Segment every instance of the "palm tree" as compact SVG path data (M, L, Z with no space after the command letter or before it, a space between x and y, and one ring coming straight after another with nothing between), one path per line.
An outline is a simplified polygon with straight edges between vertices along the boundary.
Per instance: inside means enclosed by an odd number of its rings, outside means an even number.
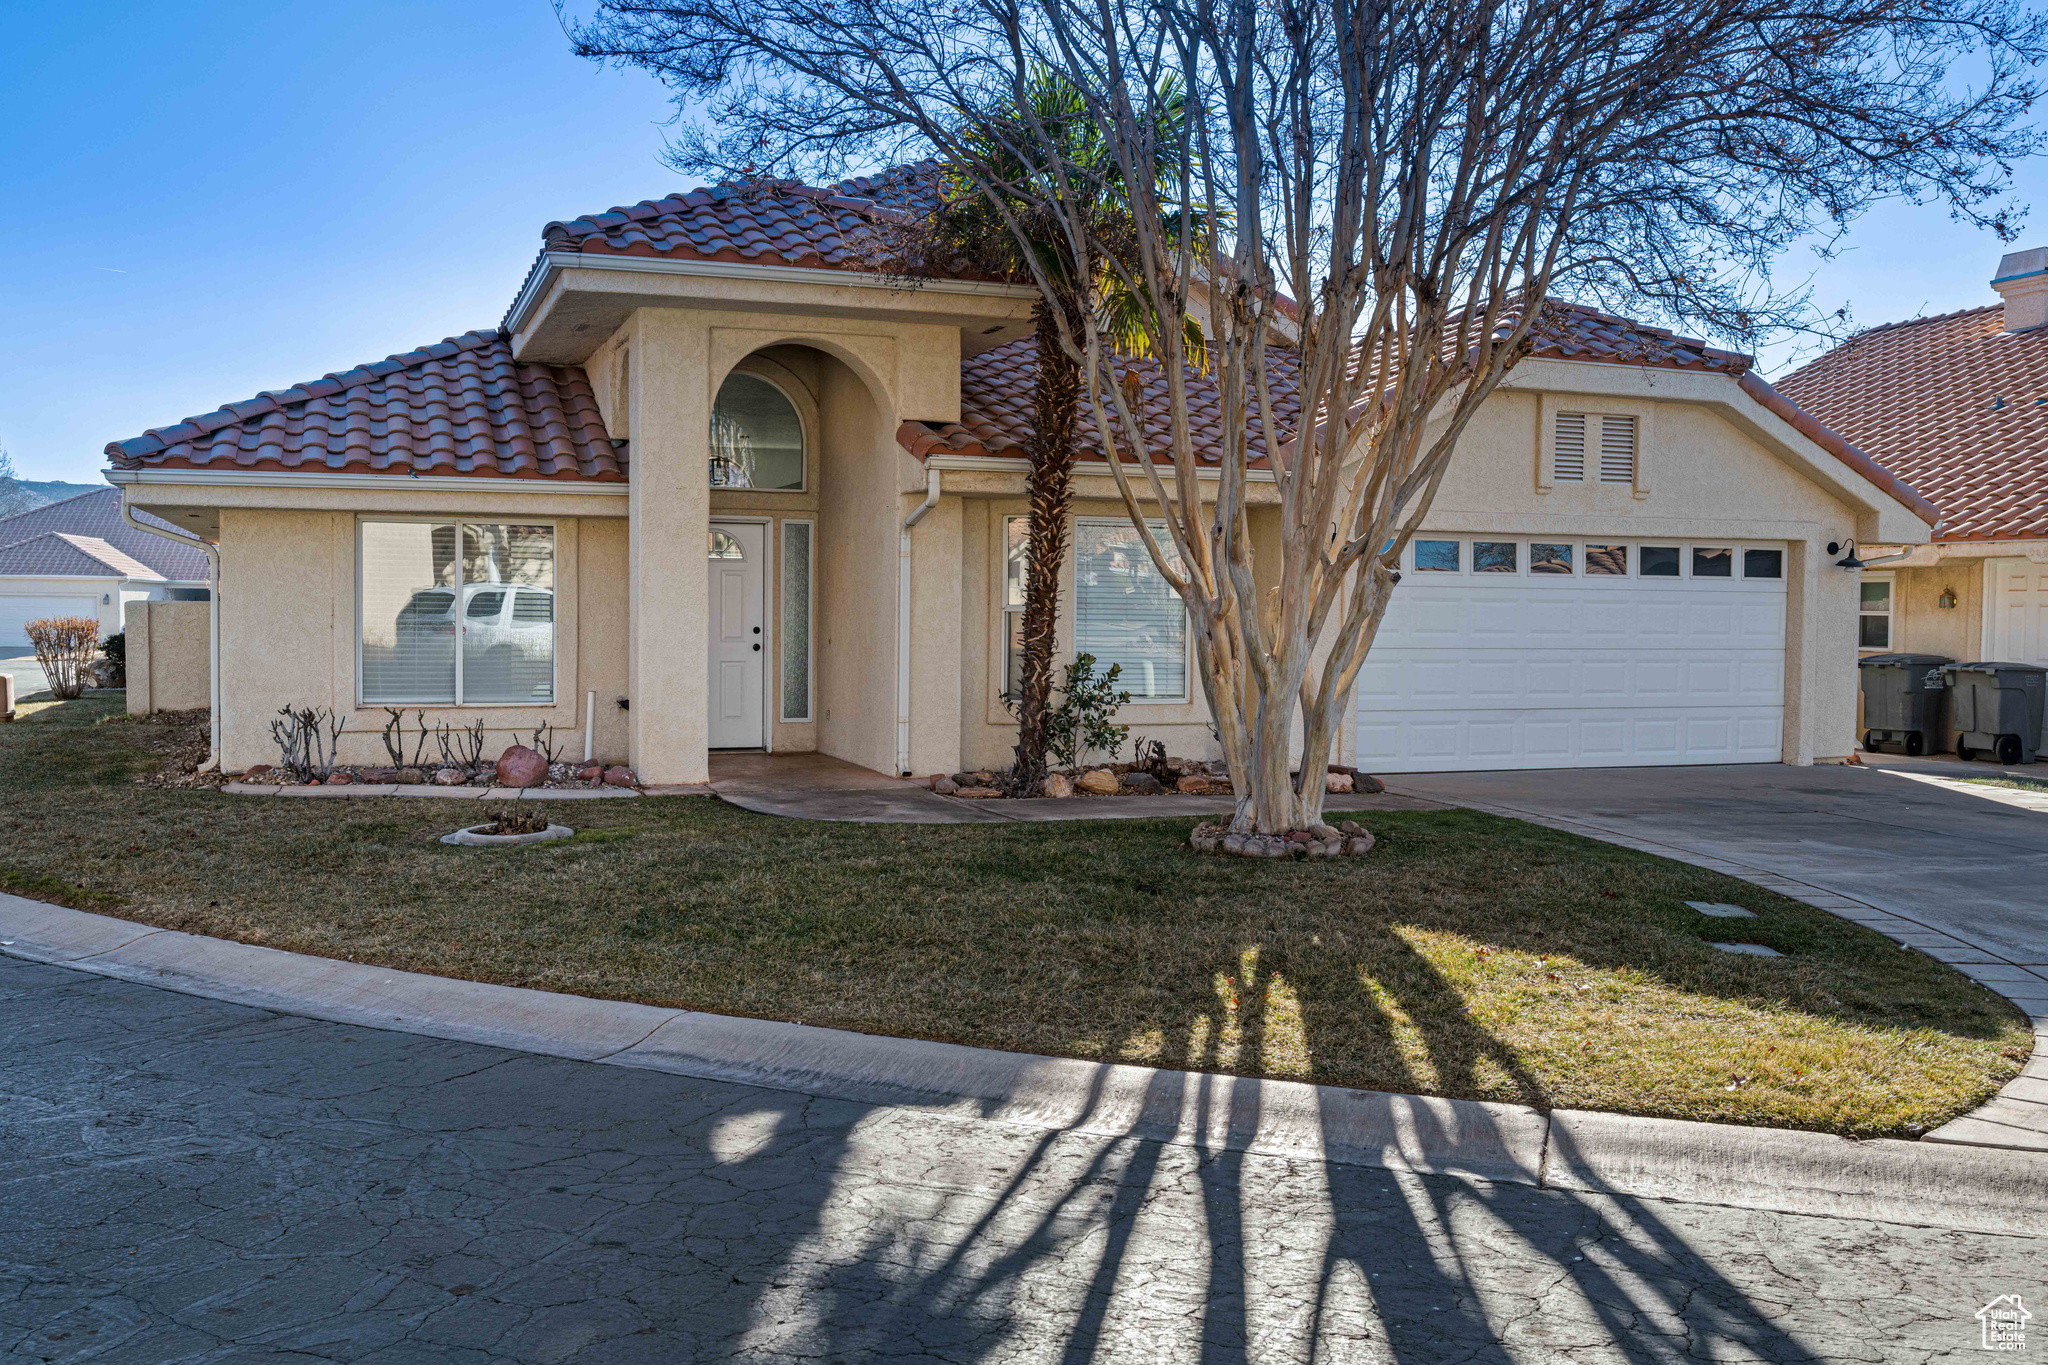
M1043 287L1032 312L1036 351L1033 434L1026 447L1028 508L1020 678L1012 705L1020 724L1010 784L1012 795L1035 795L1046 776L1059 572L1069 545L1075 439L1084 388L1081 366L1062 344L1062 337L1079 339L1089 308L1113 351L1131 358L1153 358L1143 302L1124 283L1138 272L1115 270L1117 245L1132 241L1130 196L1122 172L1100 137L1083 94L1065 77L1042 69L1031 76L1023 100L969 142L974 175L958 169L944 173L934 229L940 248L955 258L1006 278L1034 279ZM1159 128L1160 161L1151 169L1163 188L1170 187L1182 170L1171 158L1186 101L1178 87L1161 89L1150 115ZM1199 366L1207 363L1200 329L1190 322L1187 355Z

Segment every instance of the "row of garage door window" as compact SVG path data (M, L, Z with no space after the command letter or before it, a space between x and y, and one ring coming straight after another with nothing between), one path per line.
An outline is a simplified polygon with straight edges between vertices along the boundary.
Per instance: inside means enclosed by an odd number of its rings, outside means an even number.
M1783 550L1769 549L1696 546L1691 547L1594 543L1527 541L1527 573L1548 575L1629 576L1633 558L1636 577L1649 578L1734 579L1738 563L1741 578L1777 580L1783 577ZM1413 542L1412 567L1422 573L1458 573L1467 571L1467 541L1443 539L1418 539ZM1523 571L1523 541L1477 540L1469 541L1470 572L1516 574Z

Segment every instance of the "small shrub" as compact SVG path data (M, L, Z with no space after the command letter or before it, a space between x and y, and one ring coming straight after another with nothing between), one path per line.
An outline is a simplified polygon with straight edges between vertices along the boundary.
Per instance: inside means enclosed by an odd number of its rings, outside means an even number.
M76 616L58 616L28 621L25 628L53 696L60 700L76 700L92 682L99 642L99 624L95 619Z
M1094 656L1082 652L1065 670L1059 703L1050 710L1047 721L1049 748L1064 767L1076 767L1089 750L1102 750L1115 762L1130 729L1111 723L1116 710L1130 701L1129 693L1115 688L1122 667L1113 663L1106 672L1096 675Z
M102 659L98 669L101 686L115 688L126 686L125 632L117 632L104 640L100 647Z

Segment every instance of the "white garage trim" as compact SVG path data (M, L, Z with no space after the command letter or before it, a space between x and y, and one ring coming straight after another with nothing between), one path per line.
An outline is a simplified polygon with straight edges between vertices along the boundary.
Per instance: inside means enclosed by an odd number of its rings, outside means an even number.
M1357 763L1373 771L1398 772L1696 764L1780 761L1784 723L1787 546L1782 543L1514 536L1447 532L1418 534L1357 688Z

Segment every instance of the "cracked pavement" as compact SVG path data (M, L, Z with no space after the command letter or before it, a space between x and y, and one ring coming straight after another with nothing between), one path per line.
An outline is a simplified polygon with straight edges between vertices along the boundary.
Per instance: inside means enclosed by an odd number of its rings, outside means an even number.
M1975 1311L1999 1294L2048 1295L2048 1240L1554 1192L996 1124L336 1025L0 957L0 1358L44 1361L490 1363L1009 1361L1285 1362L1932 1361L1979 1355ZM2047 1331L2019 1358L2048 1356Z

